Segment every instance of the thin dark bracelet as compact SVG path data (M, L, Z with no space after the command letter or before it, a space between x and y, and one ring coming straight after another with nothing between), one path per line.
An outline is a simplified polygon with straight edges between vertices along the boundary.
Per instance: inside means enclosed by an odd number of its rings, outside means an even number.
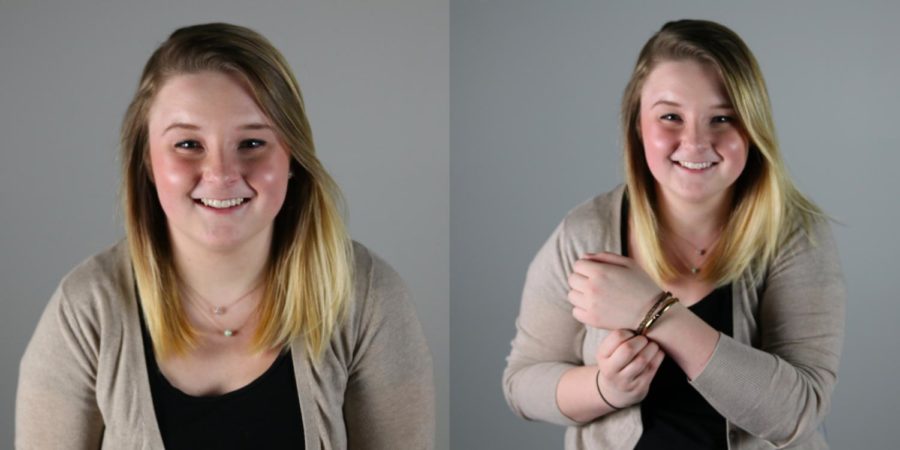
M598 368L597 375L595 376L595 380L597 391L603 401L610 407L614 410L619 411L623 409L612 404L606 399L601 390L599 381L600 371Z

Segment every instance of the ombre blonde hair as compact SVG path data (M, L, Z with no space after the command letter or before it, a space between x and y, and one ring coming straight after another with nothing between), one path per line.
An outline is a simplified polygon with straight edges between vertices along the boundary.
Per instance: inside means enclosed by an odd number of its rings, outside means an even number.
M304 338L307 351L314 356L320 355L345 314L352 287L352 244L343 224L341 195L337 186L316 157L311 132L299 86L283 56L261 35L247 28L223 23L212 23L179 28L152 54L143 71L137 91L126 112L121 129L122 177L121 198L131 259L146 321L157 355L161 358L183 354L197 343L197 331L190 325L182 305L179 276L176 272L166 218L153 182L149 156L148 112L157 93L171 76L206 71L216 71L235 76L246 84L260 108L271 122L281 143L289 152L292 173L283 207L275 217L257 329L252 343L257 350L284 347L300 335Z
M643 47L623 96L621 109L626 181L637 252L643 260L649 275L659 284L679 277L678 262L665 254L663 248L659 208L656 196L656 182L647 164L639 129L641 91L649 74L660 62L690 60L715 67L719 72L741 127L750 140L747 164L733 186L731 211L717 243L708 255L701 278L719 285L734 281L749 269L757 283L790 232L799 225L809 231L814 221L825 216L818 207L799 192L791 181L779 151L766 85L756 59L738 35L726 27L714 22L698 20L682 20L666 23Z

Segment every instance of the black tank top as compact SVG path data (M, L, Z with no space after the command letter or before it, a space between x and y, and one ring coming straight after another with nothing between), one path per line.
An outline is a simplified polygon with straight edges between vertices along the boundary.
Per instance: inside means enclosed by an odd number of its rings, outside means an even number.
M689 384L685 372L670 358L665 358L651 383L648 394L641 404L641 415L643 432L634 450L688 449L697 450L728 449L725 419ZM712 327L731 337L733 325L731 284L727 284L719 287L689 308L694 313ZM621 237L623 255L627 256L628 205L626 196L622 208Z
M301 413L290 350L282 352L275 361L263 374L246 386L222 395L197 397L186 394L170 384L160 371L152 348L152 344L141 310L140 319L146 360L154 409L164 446L167 450L188 449L245 449L254 448L277 449L301 449L305 447Z

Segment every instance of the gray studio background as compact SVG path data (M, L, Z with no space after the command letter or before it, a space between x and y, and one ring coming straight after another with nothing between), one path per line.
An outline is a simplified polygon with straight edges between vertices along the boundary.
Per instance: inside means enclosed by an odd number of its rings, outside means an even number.
M592 196L609 190L622 181L617 113L621 95L640 48L665 21L682 18L705 18L722 22L742 36L757 56L767 81L783 153L798 186L845 226L835 226L849 293L844 354L826 430L832 449L895 449L900 358L898 353L900 305L896 291L898 242L897 173L900 163L897 106L900 102L899 7L887 2L715 2L701 1L583 2L452 0L451 5L451 385L452 448L460 449L546 449L562 447L563 427L522 421L511 413L502 398L501 375L512 338L526 269L532 257L569 209Z
M82 260L124 237L117 201L119 178L117 129L150 52L178 26L211 21L227 21L248 26L268 37L290 62L303 91L320 158L342 188L348 200L352 235L389 261L409 285L434 358L438 397L438 449L449 449L449 331L448 272L449 8L447 0L331 1L102 1L0 1L0 303L0 448L11 448L18 363L39 316L61 277Z

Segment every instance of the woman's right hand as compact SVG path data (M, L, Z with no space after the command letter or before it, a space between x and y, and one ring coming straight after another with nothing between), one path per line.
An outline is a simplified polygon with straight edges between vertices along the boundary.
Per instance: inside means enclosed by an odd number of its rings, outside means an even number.
M664 353L656 343L640 335L636 335L630 330L616 330L609 333L598 345L596 356L598 362L599 372L597 379L598 386L604 398L613 406L623 408L640 402L646 397L651 382L664 358Z

